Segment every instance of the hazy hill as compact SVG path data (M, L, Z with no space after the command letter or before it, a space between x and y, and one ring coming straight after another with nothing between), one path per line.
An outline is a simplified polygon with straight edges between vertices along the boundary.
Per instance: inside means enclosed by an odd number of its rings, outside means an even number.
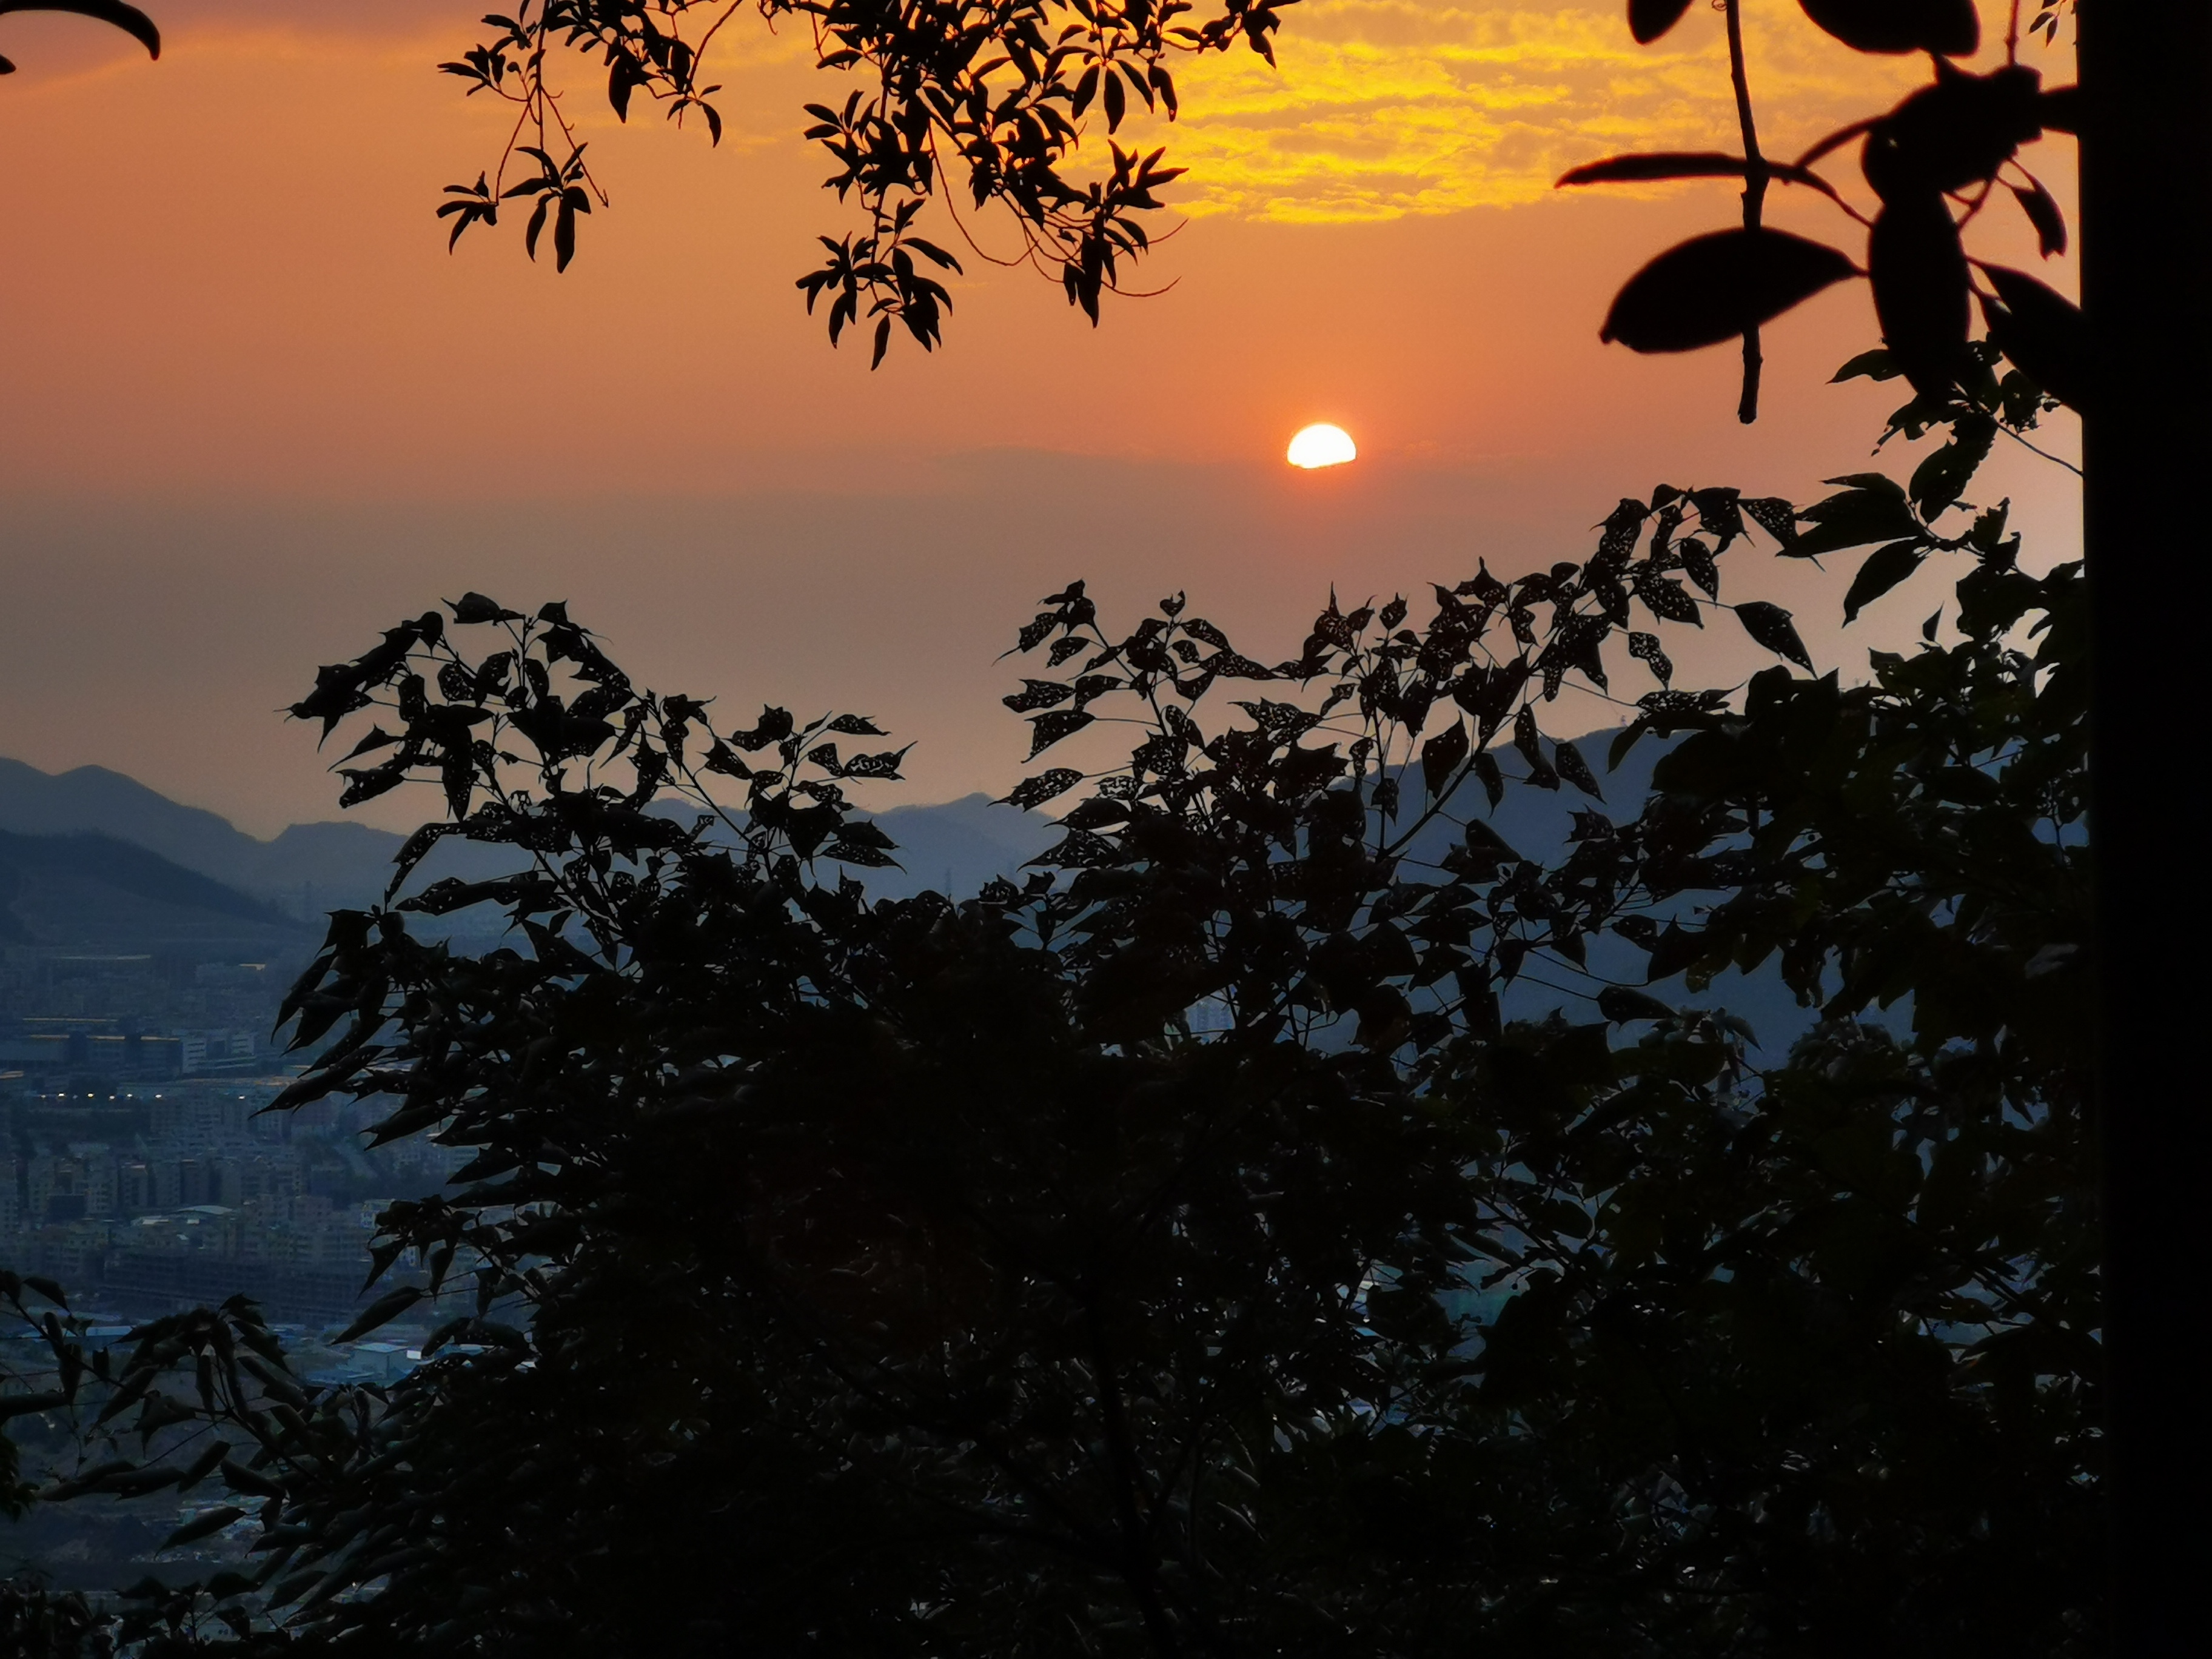
M356 822L323 822L290 826L272 840L264 841L243 832L214 812L182 805L122 774L92 765L52 775L18 761L0 759L0 831L36 836L93 833L129 842L300 918L315 916L333 908L363 906L380 896L404 836ZM504 867L503 856L448 842L440 851L430 875L485 875Z
M52 775L18 761L0 759L0 830L33 836L90 834L109 836L156 853L176 865L299 915L306 911L304 886L313 884L315 908L360 902L383 886L379 867L388 863L402 837L356 823L295 824L269 842L246 834L211 811L181 805L124 775L92 765Z
M0 831L36 836L95 835L129 843L298 917L369 902L381 896L403 836L355 822L294 824L270 842L253 838L211 811L181 805L118 772L89 766L52 775L17 761L0 759ZM1047 820L992 803L980 793L949 804L891 808L878 819L900 848L901 869L871 873L870 890L889 896L905 896L930 887L970 892L994 875L1012 872L1055 838ZM449 840L426 862L423 880L447 874L487 875L512 864L512 855ZM670 816L687 817L688 809L671 805Z
M43 836L88 833L109 836L149 849L181 866L234 886L246 887L254 855L267 845L241 833L214 812L179 804L129 777L101 767L85 765L57 776L15 760L0 759L0 831Z
M0 938L10 942L104 952L149 952L216 957L269 957L297 951L313 942L304 924L269 905L140 846L104 835L27 836L0 832Z
M98 908L86 872L94 866L121 871L114 857L88 850L100 836L131 844L232 890L231 900L259 906L260 926L275 925L270 908L299 918L380 896L402 836L355 823L297 823L268 842L242 833L215 813L180 805L122 775L94 766L52 775L15 761L0 760L0 830L40 836L65 836L87 843L66 871L59 856L23 866L13 914L28 922L26 897L38 883L67 881L86 930ZM981 793L946 804L892 808L878 819L898 846L899 869L858 872L874 895L904 897L927 888L969 895L993 875L1011 875L1059 837L1048 817L1000 805ZM1508 844L1534 858L1556 857L1565 848L1573 811L1596 805L1568 786L1554 793L1516 787L1489 821ZM1747 979L1729 973L1692 1002L1726 1006L1749 1018L1770 1050L1787 1043L1808 1022L1772 974ZM1617 774L1602 769L1611 732L1596 732L1579 744L1606 791L1605 810L1618 817L1641 803L1662 746L1649 741L1637 746ZM426 864L421 880L445 874L487 875L512 866L509 854L447 841ZM1641 954L1616 941L1600 944L1590 967L1629 980L1640 971ZM1528 981L1508 998L1510 1013L1537 1014L1560 1000L1560 988ZM1416 862L1438 859L1456 830L1440 822L1420 837L1412 851ZM242 912L205 908L229 926L249 926ZM155 903L153 896L110 884L111 890ZM1662 995L1681 999L1680 985L1654 988ZM1407 778L1408 801L1419 794L1417 777ZM472 919L459 916L450 925L466 931ZM61 896L29 902L66 906ZM671 805L670 816L684 817L689 809ZM181 915L161 925L183 929Z

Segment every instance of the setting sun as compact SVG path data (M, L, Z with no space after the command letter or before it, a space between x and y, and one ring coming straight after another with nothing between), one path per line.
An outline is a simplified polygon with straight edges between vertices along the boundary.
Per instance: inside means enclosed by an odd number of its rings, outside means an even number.
M1291 441L1286 457L1291 465L1308 470L1339 465L1357 459L1358 452L1352 439L1343 428L1329 424L1313 424L1298 431Z

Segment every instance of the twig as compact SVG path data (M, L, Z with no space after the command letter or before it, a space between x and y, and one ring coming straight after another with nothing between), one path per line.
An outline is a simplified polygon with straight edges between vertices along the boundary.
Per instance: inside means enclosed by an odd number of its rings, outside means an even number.
M1731 75L1746 164L1746 182L1742 195L1744 230L1755 234L1761 229L1763 203L1770 175L1759 149L1748 86L1740 18L1741 0L1725 0L1725 15ZM1745 328L1742 337L1742 386L1737 416L1741 423L1751 424L1756 421L1763 361L1759 327L1755 323Z

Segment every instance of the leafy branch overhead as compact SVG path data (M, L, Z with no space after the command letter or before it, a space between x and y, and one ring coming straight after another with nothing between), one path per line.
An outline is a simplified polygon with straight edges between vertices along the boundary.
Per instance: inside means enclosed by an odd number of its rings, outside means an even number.
M1741 180L1741 227L1698 236L1656 256L1620 290L1601 335L1641 352L1679 352L1740 338L1745 361L1740 417L1756 418L1761 367L1760 327L1832 284L1857 276L1869 279L1888 361L1929 408L1980 418L1991 404L1974 392L1991 366L1970 339L1972 311L1978 307L1989 343L2039 390L2079 410L2094 398L2081 312L2039 277L1969 257L1962 233L2003 189L2030 222L2045 258L2067 250L2067 226L2050 191L2019 162L2019 148L2050 132L2078 133L2076 88L2043 87L2039 72L2019 62L2018 5L2003 65L1978 76L1952 62L1978 49L1981 28L1972 0L1801 0L1808 17L1839 42L1863 53L1929 53L1936 78L1886 113L1844 126L1787 163L1761 153L1746 63L1738 0L1723 3L1742 153L1668 152L1620 155L1570 169L1560 185L1724 177ZM1764 225L1764 200L1771 183L1813 188L1866 229L1863 264L1837 250ZM1862 176L1876 203L1870 217L1854 207L1816 164L1858 139ZM1630 0L1630 31L1641 45L1657 41L1683 20L1687 0ZM2057 4L2052 0L2032 21L2030 33L2055 37Z
M1158 192L1181 173L1159 151L1125 151L1112 137L1137 108L1176 115L1173 55L1229 51L1241 43L1270 61L1283 0L1216 0L1218 10L1197 10L1185 0L932 0L894 6L881 0L526 0L511 14L487 17L490 36L442 70L514 108L514 125L499 161L471 184L450 185L439 216L452 219L451 241L475 224L495 225L508 202L530 204L529 252L550 215L559 267L573 257L577 217L606 203L553 82L563 58L580 58L605 70L608 106L626 122L641 92L678 123L696 117L719 143L724 128L712 63L742 13L753 11L768 27L794 21L811 31L819 68L862 82L840 103L808 104L805 135L832 158L827 186L860 210L860 228L823 239L823 263L798 281L811 313L823 305L833 344L849 326L867 329L878 364L897 326L927 350L939 343L951 299L937 274L962 269L947 243L957 239L993 262L1027 265L1054 280L1096 325L1103 295L1121 291L1153 240L1147 226L1162 206ZM1102 117L1108 141L1104 167L1086 177L1073 170L1085 137ZM952 223L953 234L920 234L916 221L934 203ZM1015 239L1002 258L983 250L1010 227Z

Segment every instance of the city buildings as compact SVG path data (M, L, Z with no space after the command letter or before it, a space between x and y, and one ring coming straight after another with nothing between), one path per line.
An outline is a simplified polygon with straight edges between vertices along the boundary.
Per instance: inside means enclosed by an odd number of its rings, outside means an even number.
M375 1213L392 1199L435 1191L462 1157L416 1139L370 1151L360 1131L383 1113L379 1103L322 1102L295 1114L264 1111L296 1072L270 1037L283 986L264 964L172 961L152 953L100 955L16 945L0 948L0 1263L58 1279L71 1294L135 1318L243 1293L262 1301L268 1316L314 1325L347 1322L361 1302Z

